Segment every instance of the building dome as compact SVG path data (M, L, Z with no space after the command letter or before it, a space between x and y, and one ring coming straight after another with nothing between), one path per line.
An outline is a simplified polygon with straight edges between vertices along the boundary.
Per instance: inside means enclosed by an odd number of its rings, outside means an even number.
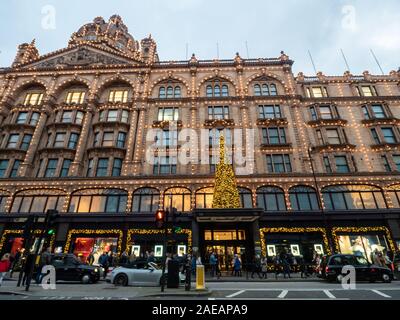
M97 17L90 23L84 25L76 32L72 34L69 44L73 45L84 42L89 42L97 44L105 45L112 48L127 54L133 54L138 51L139 45L128 31L127 26L123 23L122 18L118 15L112 15L107 22L101 17Z

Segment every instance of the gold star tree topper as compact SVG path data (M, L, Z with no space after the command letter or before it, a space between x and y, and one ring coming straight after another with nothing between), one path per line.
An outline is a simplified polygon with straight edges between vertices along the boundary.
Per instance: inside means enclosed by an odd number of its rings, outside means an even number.
M220 153L219 162L216 166L214 189L214 193L212 207L215 208L240 208L240 198L239 193L237 187L236 178L232 166L226 162L225 155L225 140L223 134L220 137L220 147L219 145Z

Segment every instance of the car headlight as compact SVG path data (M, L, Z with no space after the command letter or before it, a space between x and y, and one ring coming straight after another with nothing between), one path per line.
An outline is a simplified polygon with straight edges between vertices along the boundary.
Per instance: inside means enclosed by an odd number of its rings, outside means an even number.
M98 272L98 271L97 267L95 270L94 268L94 272Z

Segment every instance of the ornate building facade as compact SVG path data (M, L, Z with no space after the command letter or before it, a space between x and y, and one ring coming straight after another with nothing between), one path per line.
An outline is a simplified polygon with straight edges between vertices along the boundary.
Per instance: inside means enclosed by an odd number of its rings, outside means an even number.
M232 60L198 60L194 54L189 61L159 61L156 43L150 36L139 42L133 38L119 16L112 16L107 22L100 17L73 33L67 47L44 55L39 54L34 41L20 45L12 66L0 70L0 251L15 252L22 244L21 233L28 214L44 215L47 209L58 209L61 214L51 245L54 249L86 256L92 251L134 252L138 255L154 250L159 256L163 232L155 227L154 213L158 208L174 206L180 214L176 219L177 230L173 241L169 242L168 251L181 254L194 249L204 256L212 248L217 249L227 267L233 254L238 253L248 257L258 252L270 258L284 248L310 259L314 251L325 253L362 251L368 255L373 249L395 251L400 243L400 72L393 71L386 75L353 75L348 72L341 76L328 76L321 73L311 77L291 72L293 62L283 51L278 58L242 59L238 53ZM234 164L242 209L212 209L215 159L209 151L218 149L218 137L222 132L235 155L251 151L253 157L245 163L250 172L244 173ZM206 144L185 149L185 143L195 136L205 136ZM147 161L146 154L152 146L156 149L154 162ZM189 154L187 163L181 163L177 153ZM155 129L156 135L149 138L149 132ZM233 133L242 128L238 136Z

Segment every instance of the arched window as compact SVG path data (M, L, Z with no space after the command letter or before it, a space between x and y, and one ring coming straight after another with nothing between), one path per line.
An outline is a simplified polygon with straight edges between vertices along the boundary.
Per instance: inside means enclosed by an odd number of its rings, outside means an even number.
M270 95L272 96L276 96L277 94L277 89L275 84L270 84Z
M227 85L222 85L222 97L227 97L229 96L229 92L228 87Z
M153 188L140 188L133 193L133 199L132 212L154 212L157 210L159 206L159 202L160 194L158 190Z
M328 210L341 210L364 209L368 209L387 208L382 191L376 187L365 185L338 185L336 186L329 186L322 189L322 192L325 205Z
M389 187L389 190L387 191L392 201L394 207L396 208L400 208L400 185L397 185Z
M264 96L268 96L269 94L269 88L267 84L262 84L262 95Z
M209 188L205 188L199 189L196 193L196 208L212 208L213 197L214 189L213 187L207 187Z
M160 87L159 90L159 98L163 99L166 98L166 94L165 87Z
M214 96L216 97L220 97L221 95L220 87L219 85L215 85L214 88Z
M314 188L306 186L296 186L289 189L289 196L292 209L296 211L311 210L318 210L319 206L317 196Z
M258 188L256 193L257 197L257 207L262 208L267 211L285 211L287 210L285 201L284 192L283 190L277 187L269 186L265 186Z
M212 97L213 95L213 89L211 85L207 85L206 90L206 96L208 97Z
M251 208L253 207L252 198L252 194L250 189L240 187L238 188L240 199L242 209L243 208Z
M172 204L172 207L177 209L177 211L186 212L190 211L191 207L191 191L185 188L169 188L171 189L167 189L164 193L164 209L168 209Z
M102 212L103 213L120 213L125 212L126 208L127 200L127 193L125 190L117 189L85 189L73 193L70 203L69 208L69 212L90 213Z
M55 209L61 212L64 204L65 195L58 191L52 190L40 189L38 190L27 190L17 193L14 199L11 209L11 213L41 213L45 212L49 209Z
M181 88L178 86L177 85L174 89L174 97L176 98L180 98L181 96Z
M257 96L261 96L261 88L259 84L255 84L254 87L254 95Z
M173 88L172 86L168 86L167 89L167 98L173 98Z

